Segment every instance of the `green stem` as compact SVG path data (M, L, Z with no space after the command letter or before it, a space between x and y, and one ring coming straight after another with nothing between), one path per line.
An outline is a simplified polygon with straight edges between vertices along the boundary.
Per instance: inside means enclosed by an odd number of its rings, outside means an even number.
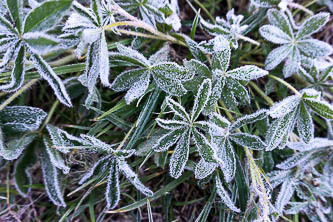
M44 124L40 127L39 132L40 134L42 131L45 127L50 121L53 115L56 110L56 109L59 104L59 100L56 100L53 104L49 112L48 113L47 117L43 123Z
M213 23L215 23L215 19L213 17L209 12L205 6L200 2L198 0L194 0L194 1L207 15Z
M300 96L302 95L297 91L299 90L297 90L291 85L282 79L273 75L270 74L267 76L283 84L284 85L297 95Z
M2 110L9 104L19 96L26 90L36 83L39 79L35 79L33 80L32 80L25 85L17 91L6 100L0 105L0 111Z
M249 84L266 102L271 106L274 104L274 101L264 93L265 92L261 90L254 82L250 81Z

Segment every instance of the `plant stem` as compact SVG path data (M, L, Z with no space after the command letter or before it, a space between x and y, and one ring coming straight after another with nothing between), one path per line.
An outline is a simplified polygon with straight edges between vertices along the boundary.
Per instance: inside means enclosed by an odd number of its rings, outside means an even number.
M289 4L288 2L288 6L290 6L290 7L298 9L303 11L309 14L309 15L313 15L313 12L302 5L301 5L297 3L290 2Z
M194 1L207 15L212 22L215 23L215 19L213 17L209 12L205 6L200 2L198 0L194 0Z
M291 85L282 79L273 75L270 74L267 76L275 80L276 80L284 85L297 95L300 96L302 95L297 91L299 90L297 90Z
M33 80L32 80L25 85L17 91L6 100L0 105L0 111L2 110L9 104L19 96L26 90L36 83L39 79L35 79Z
M274 101L263 92L254 82L251 81L249 82L250 86L263 98L271 107L274 103Z
M247 37L240 34L238 34L237 37L238 39L242 39L243 40L251 43L255 45L260 46L260 43L252 39Z
M48 113L47 117L44 122L42 126L40 128L38 132L41 133L42 131L49 122L51 119L53 115L56 110L56 109L59 104L59 100L56 100L53 104L49 112Z

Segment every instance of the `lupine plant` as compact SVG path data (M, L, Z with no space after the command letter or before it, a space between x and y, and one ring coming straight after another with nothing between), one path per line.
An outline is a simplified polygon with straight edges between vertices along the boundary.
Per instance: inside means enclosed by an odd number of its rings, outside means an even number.
M207 221L332 221L333 181L333 102L332 80L333 76L332 41L321 36L333 35L331 16L313 1L303 5L289 0L252 0L248 2L248 12L236 1L227 0L228 10L223 7L208 8L216 5L207 1L144 0L4 0L0 2L0 197L0 221ZM209 11L218 13L215 18Z

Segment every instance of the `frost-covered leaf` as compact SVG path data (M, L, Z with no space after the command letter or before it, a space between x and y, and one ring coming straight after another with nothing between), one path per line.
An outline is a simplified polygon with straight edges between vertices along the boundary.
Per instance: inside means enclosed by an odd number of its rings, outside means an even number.
M193 139L196 146L199 152L201 157L207 162L215 162L216 160L216 155L215 151L212 147L208 140L204 135L194 128L192 131L193 135Z
M41 150L40 157L43 176L45 189L48 195L48 196L53 203L58 206L66 207L66 204L64 200L63 195L61 191L61 186L57 169L52 163L50 159L49 155L45 149L46 148L42 149Z
M272 70L284 60L289 56L292 51L292 46L286 44L281 46L280 46L271 51L266 58L265 63L265 68L268 70Z
M36 137L36 135L34 134L28 134L16 139L12 140L8 143L2 148L0 150L0 156L7 160L13 160L18 158L26 147L30 145Z
M259 29L261 36L262 36L267 40L273 43L278 44L286 44L291 42L291 37L284 32L279 28L275 26L271 25L264 25Z
M64 161L59 152L55 149L50 147L48 142L47 139L43 138L44 146L45 146L45 150L47 151L50 162L51 160L52 165L59 169L63 171L64 174L68 174L70 169L68 166L66 166Z
M46 61L39 55L32 53L31 58L33 61L35 66L42 78L46 80L50 85L60 102L69 107L73 106L72 105L70 98L67 92L64 84L60 78L57 75Z
M100 44L99 55L100 53L99 60L99 70L100 74L99 74L101 81L101 83L104 85L102 86L110 87L111 85L109 81L109 72L110 68L109 61L108 52L108 48L105 36L105 33L102 33L101 36L100 40Z
M214 172L217 167L217 164L212 162L207 162L203 159L200 159L199 163L196 165L195 170L195 178L198 179L203 179L205 178Z
M294 193L295 189L294 181L291 179L287 179L289 180L285 180L282 185L276 201L275 204L276 209L281 213L283 212L284 208L289 202Z
M284 78L287 78L293 75L293 74L298 72L298 69L300 65L301 61L301 55L299 49L296 47L292 47L292 51L290 56L287 59L283 68L283 72Z
M280 169L287 170L299 165L303 163L310 157L311 157L312 153L311 151L306 151L302 152L299 152L295 154L294 155L276 166Z
M119 174L119 168L117 164L117 160L114 158L112 158L109 170L109 173L107 181L106 193L105 193L107 204L107 208L108 208L112 209L117 206L120 199L120 193Z
M297 34L296 38L298 39L302 39L310 36L314 33L318 32L328 21L330 16L329 13L322 12L312 16L305 21L300 28Z
M207 103L210 98L212 86L211 84L211 80L209 79L205 79L202 83L199 88L196 96L194 102L194 104L191 116L191 120L194 121L196 120L205 107Z
M167 93L173 96L181 96L185 95L187 91L183 85L181 81L182 80L176 79L166 78L165 76L161 75L159 75L163 73L156 72L153 73L154 80L158 87L160 88Z
M190 135L190 130L186 130L183 135L180 139L174 151L171 156L169 165L170 171L170 175L174 178L179 178L184 170L184 169L189 156Z
M246 115L237 119L230 127L230 131L232 131L236 129L241 127L241 126L255 122L263 119L267 117L267 111L269 110L264 109L260 109L254 113Z
M3 30L8 32L9 33L13 34L17 34L17 32L13 27L9 21L3 16L1 14L0 19L0 30Z
M165 129L170 130L175 130L181 128L183 128L187 126L185 122L180 121L176 120L166 120L158 118L157 117L156 121L159 126Z
M314 137L314 125L312 119L312 117L308 109L304 103L305 102L301 102L299 106L299 113L297 116L297 130L300 136L305 143L309 143Z
M218 155L218 156L222 161L223 164L222 169L224 177L226 181L226 182L230 182L234 177L236 168L236 164L235 153L234 153L232 145L228 138L224 138L221 142L222 142L219 147L216 147Z
M184 129L180 128L182 129L177 129L170 132L161 137L160 138L153 147L152 149L156 151L156 152L160 152L164 151L168 149L176 143L181 136L185 133L184 130L186 129Z
M276 119L272 123L267 133L266 140L267 145L266 150L269 151L274 149L278 147L281 149L284 147L284 144L280 144L283 142L284 143L287 138L289 134L289 132L294 124L295 120L295 115L296 111L292 111L284 116Z
M223 128L221 129L228 128L229 128L230 124L231 124L229 120L228 120L224 117L219 114L215 113L211 116L210 120L212 123L218 125L216 126Z
M102 173L106 171L109 166L109 160L111 159L111 155L107 155L101 158L96 162L94 164L83 176L78 183L81 185L82 184L86 182L86 181L94 176L98 176Z
M266 146L266 144L257 136L246 133L235 133L230 136L230 139L239 145L247 147L253 150L264 150Z
M167 43L165 43L165 45L152 55L149 58L149 59L150 64L154 64L153 65L164 62L168 62L170 54L170 45Z
M289 170L276 170L267 174L268 179L269 177L269 182L271 185L273 189L280 185L282 183L287 180L290 180L294 175L295 174L291 171Z
M286 210L284 210L284 213L289 214L297 214L301 211L305 211L303 210L306 209L309 203L307 202L289 202L289 206L291 206Z
M91 149L95 149L95 150L109 153L115 151L112 149L112 145L107 144L96 138L96 137L83 134L80 135L83 140L83 144L86 145L91 146Z
M25 33L23 36L24 41L29 45L29 49L34 53L39 54L44 54L49 52L53 50L58 45L59 41L54 37L41 32L28 32L30 33Z
M7 68L7 67L12 60L16 56L19 51L19 50L21 47L21 42L17 40L13 41L12 41L10 45L8 45L9 49L7 47L7 50L4 55L3 54L2 61L0 63L0 71L1 73L3 69Z
M219 195L222 200L226 205L228 207L233 211L238 212L240 212L240 208L239 210L235 205L227 192L224 188L220 179L218 175L217 175L215 179L217 191L218 196Z
M313 111L319 115L325 118L329 119L333 119L333 106L325 101L319 100L320 99L306 98L305 97L304 101L311 109Z
M23 0L6 0L7 6L10 12L10 16L12 20L16 25L16 26L20 32L22 30L23 16L23 8L24 4Z
M145 67L149 67L150 65L150 63L142 54L135 50L129 47L123 46L125 45L119 44L117 43L116 45L119 52L120 53L110 53L110 58L113 59L121 60L133 63L134 64L139 65Z
M123 72L119 75L116 78L112 84L112 89L118 92L120 91L124 91L130 88L135 82L139 81L141 76L144 75L148 75L149 77L149 71L143 68L138 68L140 69L133 69Z
M247 81L257 79L262 77L268 74L268 72L267 71L257 67L258 66L250 65L246 65L232 70L227 72L227 76L238 80L243 80Z
M303 141L297 142L291 142L287 143L287 146L292 149L297 150L301 152L311 150L316 149L333 146L333 140L328 140L330 139L317 137L313 139L308 143L304 143Z
M136 188L139 191L143 194L147 196L152 196L153 194L153 193L150 189L143 185L141 181L139 180L138 176L130 167L124 160L121 160L117 159L117 164L118 162L119 169L122 173Z
M34 151L33 153L31 149L23 154L19 160L15 162L14 173L15 186L17 191L24 197L26 197L28 193L29 193L31 189L30 185L32 184L32 180L31 175L29 171L31 167L32 167L36 160Z
M302 53L311 58L323 57L332 54L333 50L332 46L325 42L319 40L313 39L307 39L299 41L298 40L297 46Z
M7 106L7 107L0 111L0 125L4 128L9 128L9 129L21 132L28 131L34 131L38 129L44 119L47 115L44 111L38 108L31 107L25 106Z
M144 74L145 75L141 75L138 81L134 82L131 87L127 92L124 98L125 98L126 104L129 104L136 99L141 97L146 91L149 85L150 79L150 75Z
M180 104L169 97L166 100L167 104L169 107L175 114L176 115L183 119L184 121L189 122L190 122L190 118L188 114L184 108L184 107L180 106L182 105Z
M298 95L294 95L286 98L279 102L274 104L270 109L268 113L273 118L278 118L282 117L291 112L295 110L295 107L297 107L301 101L301 97Z
M63 0L59 1L55 0L50 0L44 2L36 8L32 9L26 17L24 23L24 33L30 32L41 31L46 31L54 27L54 25L58 23L61 20L65 13L70 7L72 3L72 0Z
M189 72L188 71L188 70L183 67L178 65L177 63L171 62L166 62L162 63L152 66L150 70L152 71L153 75L158 76L163 76L164 78L178 80L182 81L186 81L191 79L193 78L193 74Z
M4 90L8 92L10 92L17 91L22 85L24 81L25 71L24 65L25 59L25 47L21 46L16 57L14 64L14 68L12 71L11 75L11 79L10 83L4 85L0 85L0 90Z
M73 9L79 14L81 18L87 18L90 22L96 26L98 26L99 25L96 17L91 9L85 7L76 1L74 1L72 5Z
M275 6L279 4L281 0L251 0L251 3L255 5L257 7L266 8L270 8Z
M228 70L231 55L231 51L229 42L225 39L224 40L219 49L219 51L217 51L213 54L211 67L213 68L211 69L218 69L223 71L224 72Z
M206 60L205 54L203 52L200 47L198 43L197 43L193 40L187 36L186 35L182 35L188 47L195 59L199 60L201 62L205 62Z
M197 60L193 59L189 60L191 61L184 61L184 64L188 71L193 73L192 75L202 76L209 77L211 76L211 72L209 68L203 63Z
M293 33L291 25L286 15L282 12L276 9L269 9L267 13L269 23L279 28L280 29L292 38L293 38Z
M66 149L64 148L66 147L73 147L78 143L82 143L82 140L79 138L71 135L65 131L59 128L49 124L46 127L52 141L52 145L56 147L56 149L64 153L66 153L70 151Z

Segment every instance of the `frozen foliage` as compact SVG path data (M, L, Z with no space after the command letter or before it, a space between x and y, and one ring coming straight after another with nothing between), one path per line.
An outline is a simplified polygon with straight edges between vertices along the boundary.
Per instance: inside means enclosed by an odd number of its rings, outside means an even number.
M265 67L268 71L273 69L282 62L285 61L283 72L285 78L289 77L295 73L297 73L303 57L316 58L330 55L333 51L332 47L328 44L322 41L311 39L311 35L319 31L328 21L329 17L329 13L320 13L312 16L302 23L298 31L294 34L290 19L282 12L275 9L270 9L268 12L268 19L271 25L265 25L260 28L260 34L267 40L275 44L279 44L280 46L271 51L267 57L265 63Z

